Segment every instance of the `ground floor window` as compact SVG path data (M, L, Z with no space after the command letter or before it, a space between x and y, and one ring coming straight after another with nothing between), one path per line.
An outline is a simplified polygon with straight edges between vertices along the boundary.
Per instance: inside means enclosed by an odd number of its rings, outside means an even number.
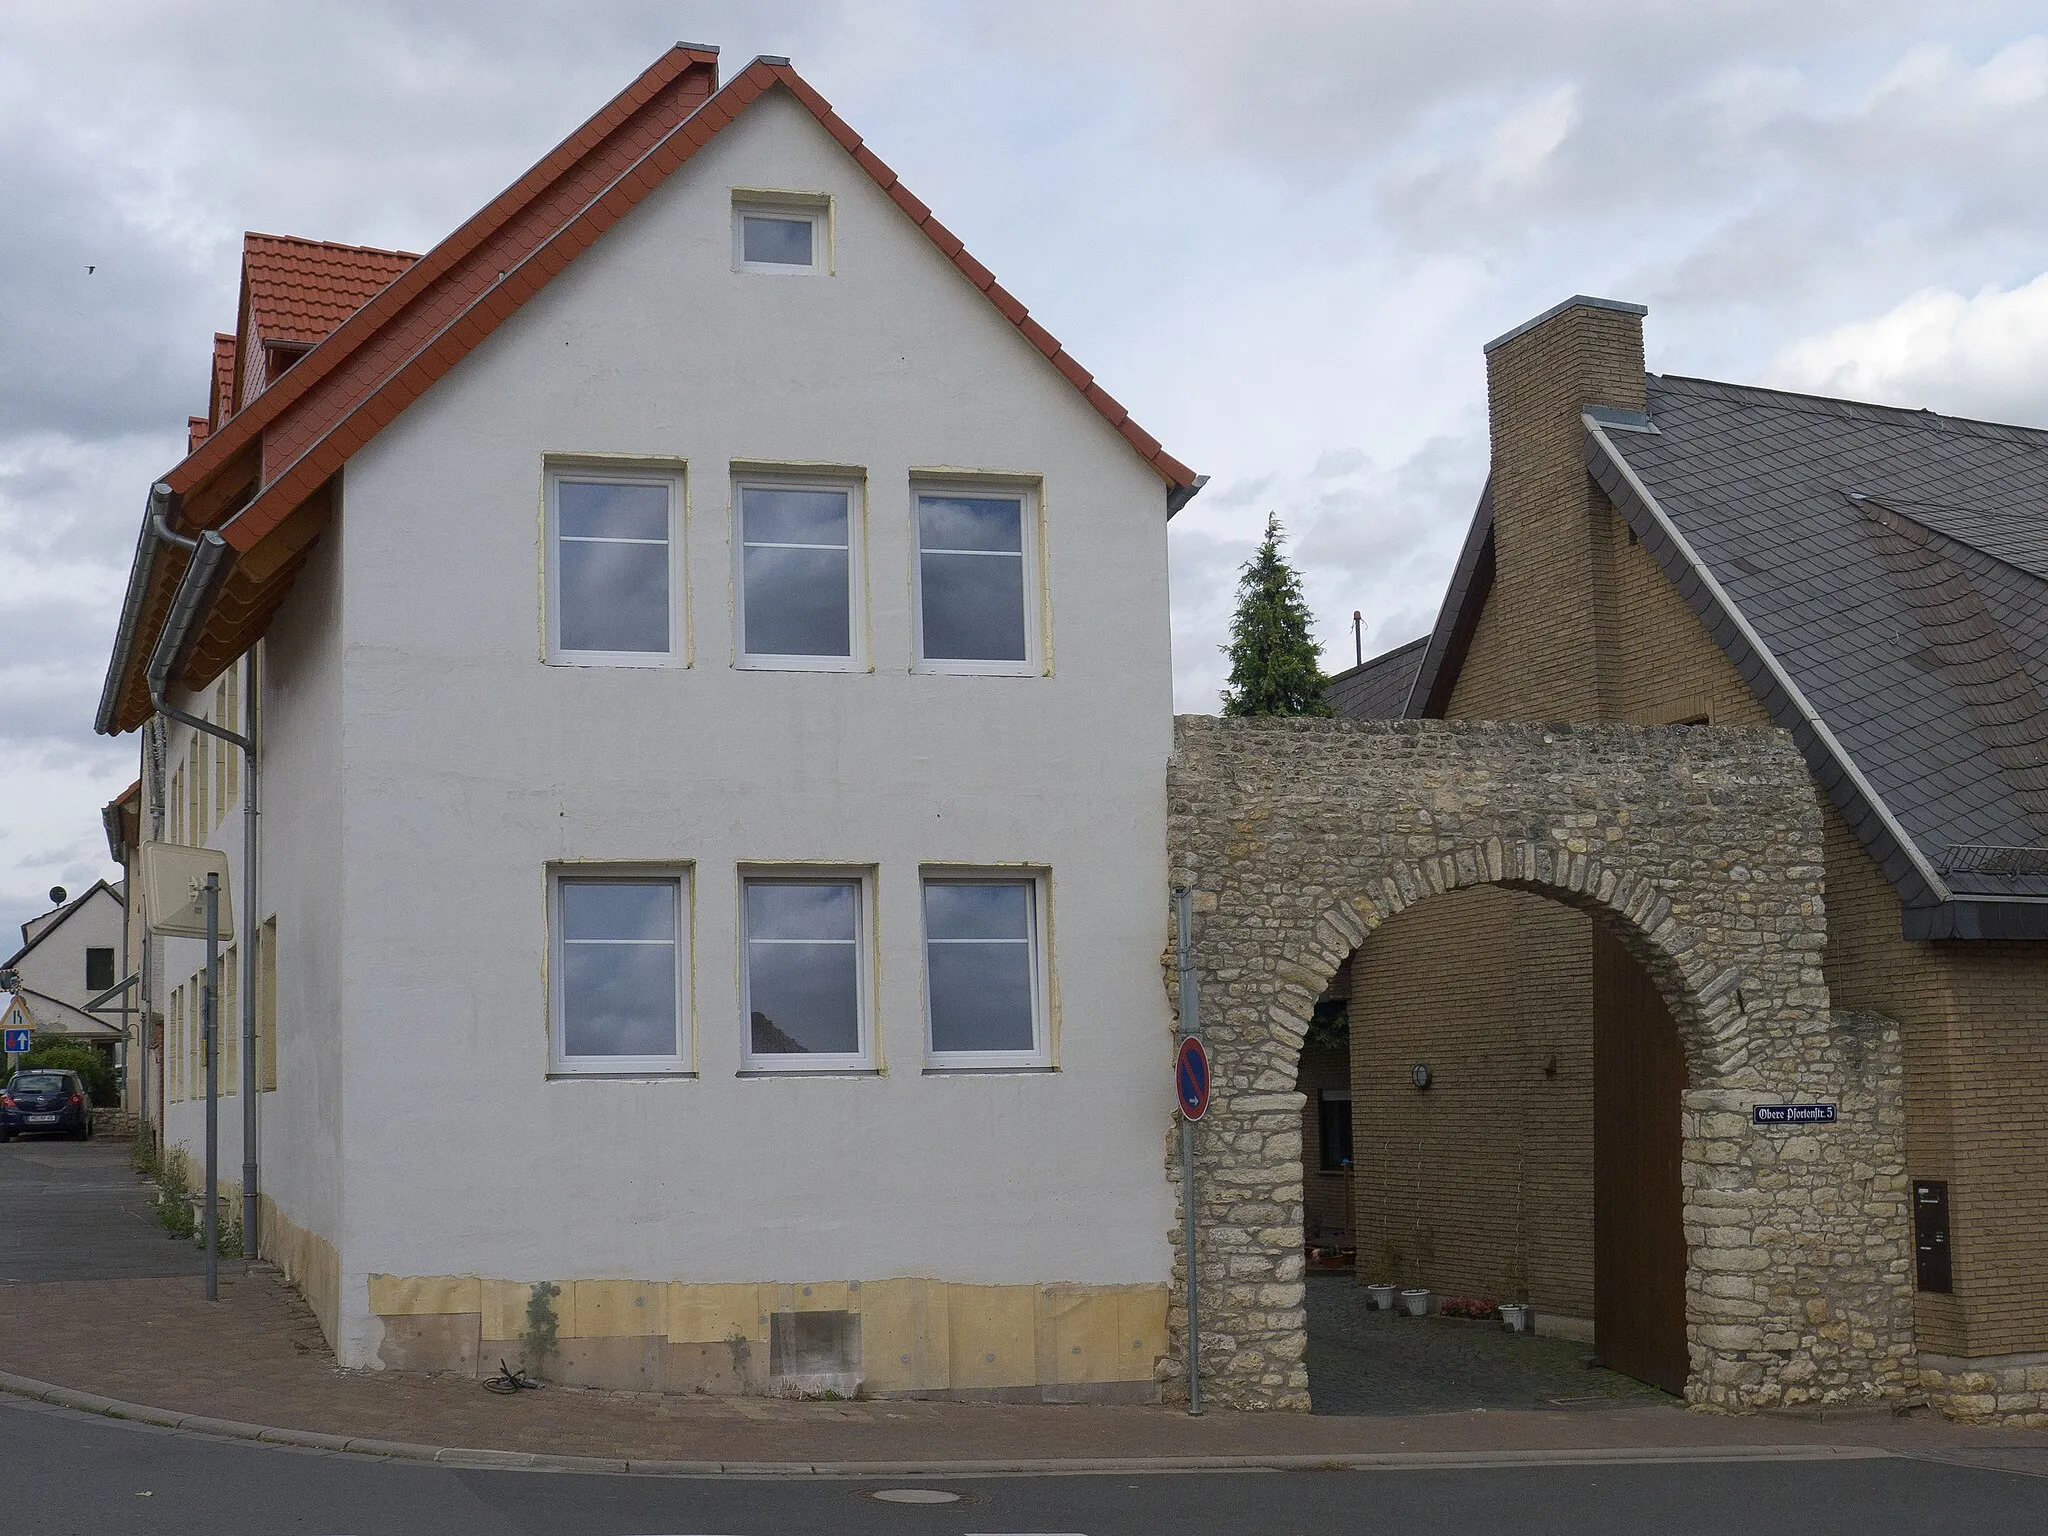
M1037 876L956 874L927 875L922 885L929 1062L937 1069L1044 1065L1049 1059L1042 976L1043 881Z
M747 1027L746 1067L751 1070L866 1070L874 1065L868 1002L870 881L866 874L823 872L815 874L747 874L742 880L745 963L743 1009Z
M552 1068L563 1073L673 1071L689 1069L684 1035L688 872L580 872L557 874L552 883L554 949Z
M1350 1170L1353 1158L1352 1097L1350 1089L1325 1089L1318 1092L1319 1168L1324 1171Z

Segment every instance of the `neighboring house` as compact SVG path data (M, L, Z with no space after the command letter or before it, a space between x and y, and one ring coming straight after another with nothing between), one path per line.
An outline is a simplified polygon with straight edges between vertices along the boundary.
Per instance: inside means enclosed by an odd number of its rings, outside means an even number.
M262 1246L305 1292L343 1364L495 1370L501 1356L599 1386L720 1390L859 1380L869 1392L1150 1398L1165 1341L1171 1202L1158 1129L1170 1119L1170 1015L1158 964L1167 888L1164 772L1172 743L1165 523L1197 487L782 60L759 59L721 88L714 51L680 45L469 222L424 257L250 236L239 335L215 342L215 396L191 453L150 500L98 725L145 732L145 765L168 839L228 850L238 928L228 985L258 990ZM161 942L166 1138L190 1156L201 1141L197 942ZM155 712L144 670L169 623L174 707L258 739L261 855L255 892L243 889L242 754ZM223 1104L222 1177L236 1183L244 1102Z
M111 1049L123 1039L118 1014L86 1012L86 1005L122 979L123 933L126 912L123 889L100 880L86 891L22 925L22 946L0 966L18 974L20 985L5 1010L5 1026L32 1028L39 1044L58 1038Z
M1489 347L1492 472L1433 634L1333 679L1331 699L1352 715L1783 727L1805 752L1824 808L1828 986L1834 1008L1886 1015L1904 1029L1903 1107L1919 1261L1916 1321L1923 1384L1940 1395L1996 1380L1999 1411L2048 1407L2009 1392L2048 1346L2048 544L2048 432L1644 371L1640 306L1575 298ZM1443 1287L1527 1292L1541 1310L1598 1322L1605 1244L1630 1240L1628 1220L1595 1221L1599 1129L1637 1105L1595 1089L1601 1050L1662 1052L1654 1000L1611 1031L1633 964L1587 916L1532 895L1490 888L1456 893L1406 914L1354 955L1348 978L1360 1127L1360 1252L1399 1254L1419 1278ZM1401 1085L1409 1061L1435 1062L1438 1084L1425 1099ZM1655 1107L1676 1147L1676 1086ZM1676 1054L1650 1076L1682 1085Z

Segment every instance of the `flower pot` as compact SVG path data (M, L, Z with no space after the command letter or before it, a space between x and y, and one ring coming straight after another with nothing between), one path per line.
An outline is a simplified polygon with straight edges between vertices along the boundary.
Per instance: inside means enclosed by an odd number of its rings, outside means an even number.
M1533 1310L1528 1304L1502 1304L1499 1308L1502 1322L1507 1331L1514 1333L1533 1333Z
M1422 1317L1428 1315L1430 1292L1425 1288L1402 1290L1400 1298L1403 1306L1408 1315L1414 1317Z
M1397 1289L1393 1284L1374 1284L1366 1287L1371 1300L1372 1307L1376 1310L1390 1311L1394 1309Z

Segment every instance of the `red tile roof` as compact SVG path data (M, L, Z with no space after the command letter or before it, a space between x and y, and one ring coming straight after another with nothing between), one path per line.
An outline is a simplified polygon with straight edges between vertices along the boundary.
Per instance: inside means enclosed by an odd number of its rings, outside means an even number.
M214 333L213 344L212 390L209 404L208 431L202 438L217 430L233 413L234 386L237 348L236 337L226 333Z
M250 232L244 236L243 273L252 335L262 343L283 342L312 346L323 340L402 272L419 260L418 254L301 238Z
M784 60L761 58L716 90L716 52L678 44L532 169L426 255L403 267L307 355L166 475L188 527L218 527L237 555L228 583L185 667L184 682L202 684L261 634L319 526L324 493L343 464L540 289L764 93L787 89L961 272L1139 453L1179 499L1193 492L1198 478L1142 428L983 267ZM114 657L101 707L100 730L132 730L151 710L139 672L169 604L172 560L140 573L142 609L130 641Z

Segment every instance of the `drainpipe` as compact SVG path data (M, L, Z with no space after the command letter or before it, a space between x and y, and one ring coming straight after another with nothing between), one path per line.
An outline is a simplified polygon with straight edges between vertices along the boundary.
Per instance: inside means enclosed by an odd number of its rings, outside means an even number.
M254 955L258 932L255 895L258 765L254 739L176 708L166 696L233 564L228 544L217 531L205 530L194 539L175 532L167 518L176 498L160 485L164 497L152 496L152 524L158 537L190 549L190 558L173 598L164 626L144 673L153 705L161 716L225 741L242 751L244 764L245 836L242 904L242 944L243 1230L243 1258L255 1258L258 1152L252 1048L255 1028ZM255 693L256 669L252 658L247 708L252 725L257 717Z

